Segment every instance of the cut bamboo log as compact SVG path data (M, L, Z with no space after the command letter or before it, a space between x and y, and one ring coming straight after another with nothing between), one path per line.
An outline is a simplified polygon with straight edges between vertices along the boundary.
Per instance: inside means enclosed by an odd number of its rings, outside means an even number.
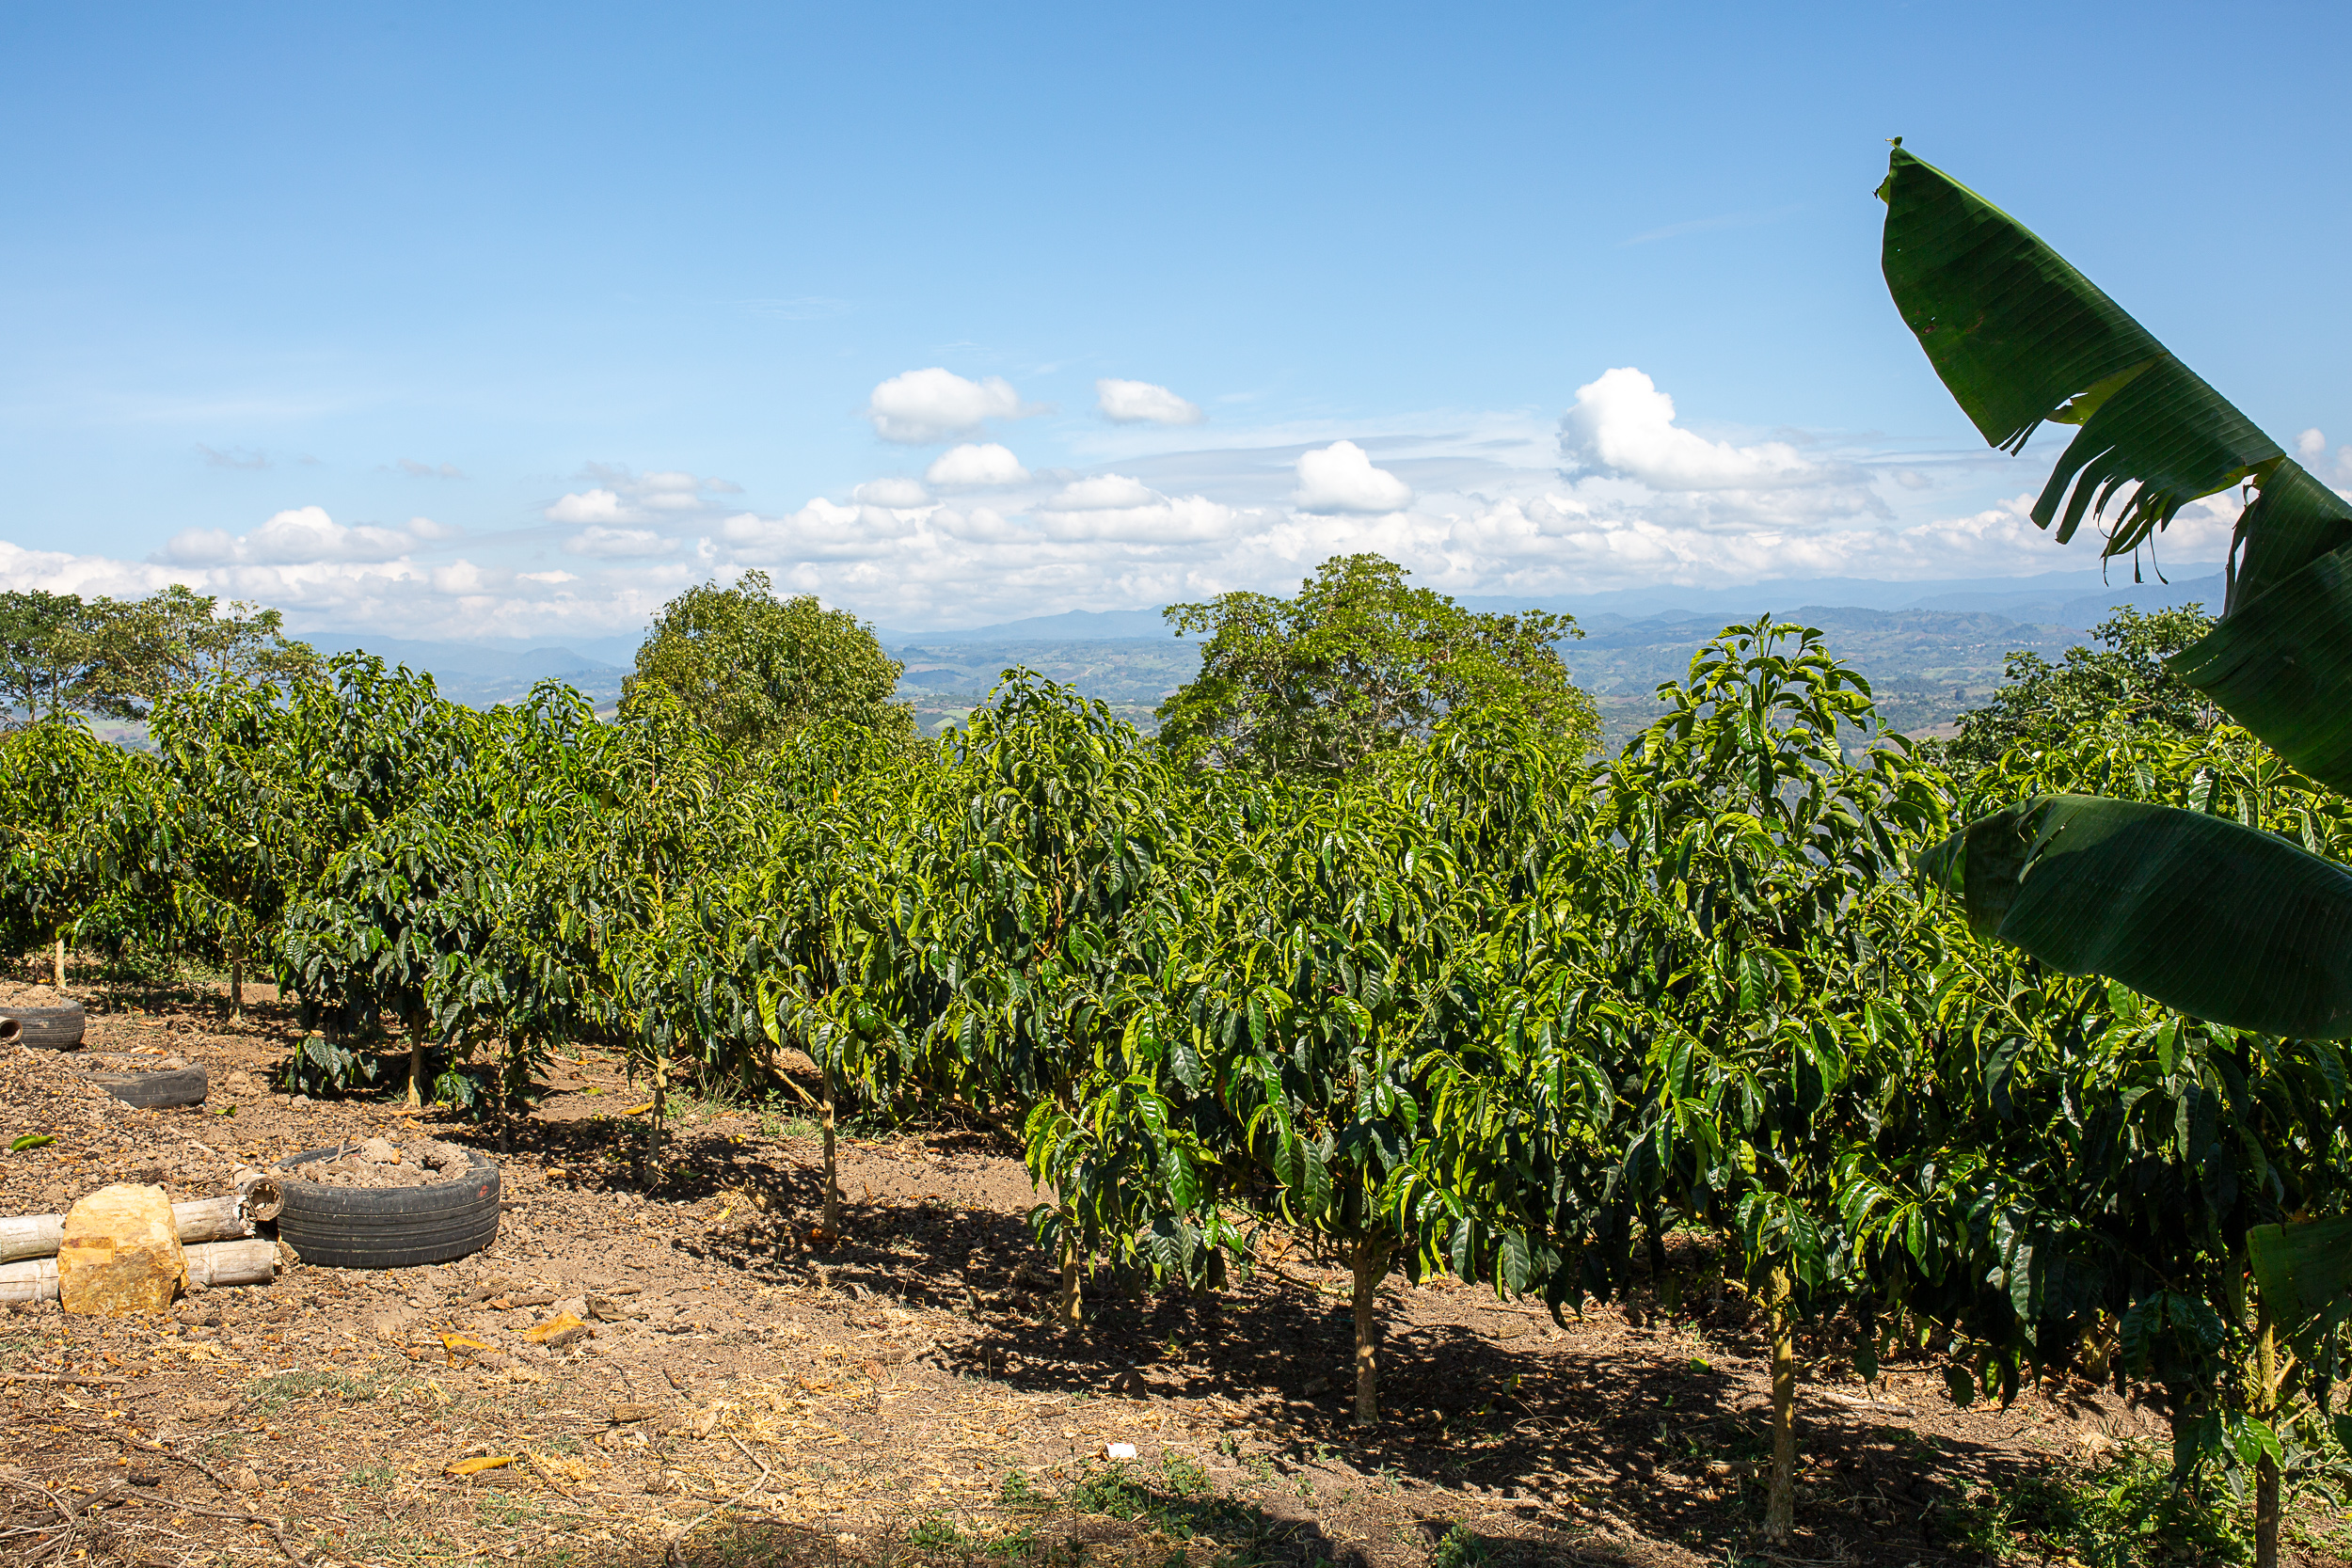
M56 1259L53 1256L0 1264L0 1304L24 1304L56 1301L59 1297L58 1266Z
M29 1258L45 1258L53 1260L61 1244L63 1214L41 1214L0 1218L0 1265Z
M244 1193L173 1204L172 1209L178 1239L184 1245L253 1237L255 1219L274 1217L282 1207L282 1197L275 1183L264 1179ZM60 1214L0 1217L0 1265L29 1258L54 1258L61 1243L64 1216Z
M276 1243L262 1238L199 1243L183 1248L189 1289L198 1290L268 1283L276 1277ZM52 1256L0 1264L0 1305L52 1302L59 1299L58 1261Z
M264 1238L201 1243L185 1249L189 1288L195 1290L268 1283L276 1276L277 1243Z

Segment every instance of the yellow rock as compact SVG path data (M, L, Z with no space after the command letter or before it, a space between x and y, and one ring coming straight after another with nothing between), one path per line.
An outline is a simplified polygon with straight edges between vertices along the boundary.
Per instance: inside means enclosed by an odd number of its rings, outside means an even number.
M69 1313L114 1316L166 1307L186 1282L185 1261L170 1203L161 1187L119 1184L95 1191L75 1203L65 1217L57 1259L60 1298Z

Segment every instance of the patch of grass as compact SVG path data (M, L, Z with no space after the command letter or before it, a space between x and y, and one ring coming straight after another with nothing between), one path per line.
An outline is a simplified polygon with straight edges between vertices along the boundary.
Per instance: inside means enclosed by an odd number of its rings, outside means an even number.
M1478 1568L1488 1561L1491 1554L1485 1540L1472 1532L1464 1525L1457 1523L1441 1538L1430 1558L1430 1568Z
M389 1491L397 1482L397 1472L389 1465L361 1466L346 1473L345 1483L376 1492Z
M2211 1483L2198 1489L2174 1488L2169 1464L2152 1449L2129 1447L2093 1466L2057 1465L1998 1487L1979 1487L1935 1505L1931 1516L1939 1538L1964 1556L1995 1565L2044 1561L2068 1553L2087 1568L2157 1568L2161 1565L2217 1565L2252 1561L2251 1507Z
M264 1413L274 1413L294 1400L331 1395L357 1402L366 1402L398 1392L403 1386L396 1380L369 1371L328 1370L298 1370L272 1374L252 1380L244 1388L245 1397Z

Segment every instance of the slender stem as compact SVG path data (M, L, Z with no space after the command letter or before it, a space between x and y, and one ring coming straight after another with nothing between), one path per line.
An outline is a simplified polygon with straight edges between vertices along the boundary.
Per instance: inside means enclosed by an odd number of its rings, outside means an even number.
M410 1040L410 1068L406 1102L412 1108L421 1107L423 1101L421 1093L424 1069L424 1023L421 1016L412 1015L407 1022Z
M1065 1216L1060 1264L1060 1287L1057 1308L1057 1321L1065 1328L1077 1328L1083 1324L1083 1310L1081 1279L1083 1258L1078 1227L1073 1216Z
M2280 1524L2280 1466L2272 1451L2266 1447L2256 1461L2255 1568L2278 1568ZM2259 1418L2276 1430L2280 1376L2274 1329L2265 1305L2259 1311L2255 1362Z
M1793 1537L1796 1451L1793 1418L1797 1374L1793 1338L1794 1307L1788 1269L1775 1267L1769 1276L1767 1299L1771 1350L1772 1398L1773 1425L1770 1488L1763 1529L1767 1541L1787 1545Z
M822 1115L822 1152L824 1174L824 1193L822 1228L829 1238L837 1237L840 1230L841 1198L836 1171L836 1135L834 1083L832 1069L828 1066L823 1072L821 1111Z
M1380 1335L1376 1316L1378 1288L1389 1271L1394 1246L1386 1236L1364 1236L1353 1247L1353 1312L1355 1334L1356 1402L1354 1423L1360 1428L1377 1425L1381 1419L1377 1381L1377 1351Z

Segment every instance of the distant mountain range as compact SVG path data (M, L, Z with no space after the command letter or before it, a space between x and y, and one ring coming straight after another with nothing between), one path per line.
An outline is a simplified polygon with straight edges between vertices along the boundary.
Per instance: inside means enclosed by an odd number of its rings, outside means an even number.
M471 706L488 706L523 698L540 680L556 679L571 685L600 705L617 699L629 667L592 657L562 645L507 649L488 645L367 636L356 637L312 636L305 639L322 655L362 651L418 672L430 673L442 695Z
M1654 712L1654 688L1683 673L1692 651L1724 626L1770 613L1822 627L1835 652L1866 671L1891 726L1915 733L1947 725L1958 707L1975 705L1998 683L2008 652L2026 648L2054 658L2122 604L2147 610L2197 602L2217 611L2225 587L2218 574L2177 582L2105 582L2096 571L2027 578L1901 583L1834 578L1770 582L1740 589L1645 589L1580 595L1464 595L1460 603L1479 610L1548 610L1575 615L1586 636L1561 646L1572 675L1602 703L1606 743L1613 747ZM1198 671L1198 639L1177 639L1156 609L1065 613L947 631L877 630L882 642L907 666L898 694L914 704L925 729L935 733L978 704L1005 670L1022 665L1109 704L1122 716L1149 729L1152 708ZM364 636L312 635L310 640L323 654L359 649L432 674L444 695L478 707L519 700L541 679L565 680L603 708L617 701L638 643L626 636L574 640L564 645L484 644Z

